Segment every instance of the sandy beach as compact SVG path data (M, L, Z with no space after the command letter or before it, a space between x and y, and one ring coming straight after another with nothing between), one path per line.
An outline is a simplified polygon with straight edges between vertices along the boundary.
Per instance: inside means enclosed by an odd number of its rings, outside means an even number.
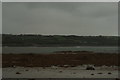
M118 54L101 53L85 52L76 52L78 53L72 52L62 52L64 53L48 54L3 54L2 63L3 61L2 67L3 65L3 71L2 69L3 74L3 78L118 78L118 70L119 72L118 63ZM95 69L96 70L86 70L86 68L89 64L93 65Z
M116 66L112 67L114 66L109 67L107 66L95 67L95 70L87 70L86 71L85 66L81 66L71 67L66 68L53 66L51 67L45 67L47 68L39 67L22 67L10 68L12 67L7 68L3 68L3 78L118 78L118 67Z

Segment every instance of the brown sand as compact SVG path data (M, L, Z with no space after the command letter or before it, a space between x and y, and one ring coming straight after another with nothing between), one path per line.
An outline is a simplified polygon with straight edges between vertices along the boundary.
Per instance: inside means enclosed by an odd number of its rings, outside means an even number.
M71 53L67 53L61 54L62 53L50 54L3 54L2 57L2 66L5 67L11 67L15 65L16 66L31 67L48 67L54 65L58 65L62 67L64 65L70 65L72 67L79 65L86 64L94 64L96 66L106 65L109 66L114 65L118 66L118 57L120 57L120 54L103 53L99 53L87 52L79 52L75 54L72 53L74 52L69 52ZM120 62L119 63L120 65Z

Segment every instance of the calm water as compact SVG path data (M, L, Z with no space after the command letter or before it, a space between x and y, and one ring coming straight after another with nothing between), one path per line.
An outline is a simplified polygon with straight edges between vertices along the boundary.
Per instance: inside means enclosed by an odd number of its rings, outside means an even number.
M118 51L118 47L105 47L95 46L97 47L93 46L95 47L91 46L78 46L76 47L3 47L2 52L5 53L17 53L15 54L20 53L27 53L25 54L30 53L37 53L35 54L42 53L52 53L58 51L91 51L96 52L100 53L98 52L107 53L117 53Z

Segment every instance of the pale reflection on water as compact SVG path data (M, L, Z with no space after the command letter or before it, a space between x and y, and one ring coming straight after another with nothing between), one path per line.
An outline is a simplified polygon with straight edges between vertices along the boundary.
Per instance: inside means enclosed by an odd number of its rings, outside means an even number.
M3 49L3 53L16 53L14 54L21 53L51 53L59 51L91 51L99 53L118 53L118 47L116 46L105 46L107 47L103 46L104 47L100 46L78 46L74 47L3 47L2 51Z

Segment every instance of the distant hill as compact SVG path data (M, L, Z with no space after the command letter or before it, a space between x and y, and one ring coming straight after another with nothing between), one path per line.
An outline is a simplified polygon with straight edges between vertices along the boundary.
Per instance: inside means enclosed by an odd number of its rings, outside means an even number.
M17 35L9 34L2 34L2 42L3 46L36 46L40 47L45 46L116 46L118 45L118 41L119 37L117 36L83 36L69 35L65 36L67 35L42 35L26 34Z

